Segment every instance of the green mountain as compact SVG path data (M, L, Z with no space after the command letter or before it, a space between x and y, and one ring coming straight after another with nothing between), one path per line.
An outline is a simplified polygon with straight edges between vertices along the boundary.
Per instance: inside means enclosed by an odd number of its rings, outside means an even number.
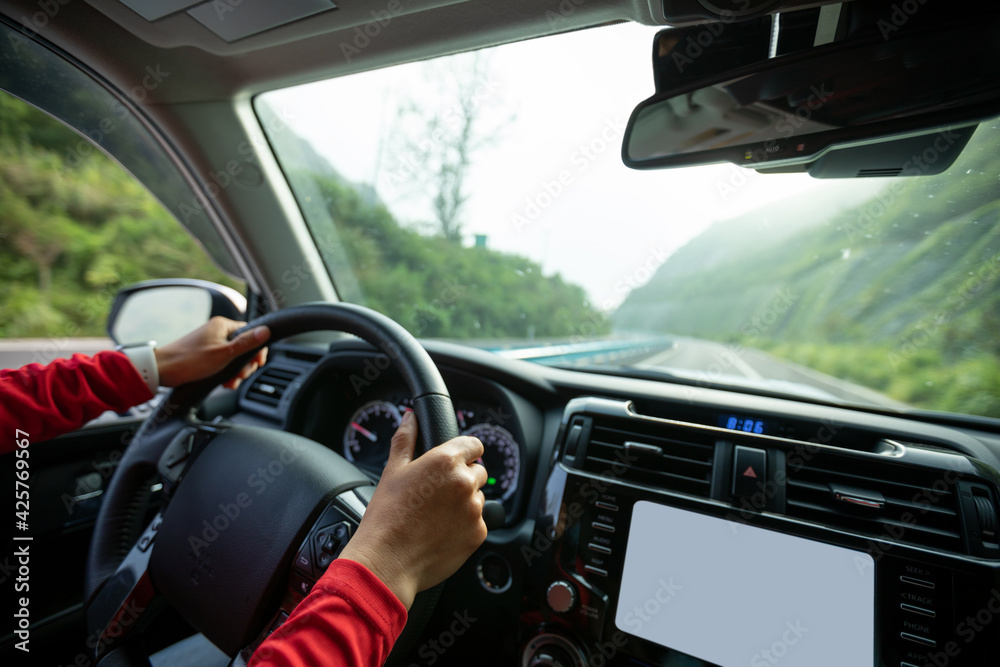
M611 318L616 330L666 332L758 346L838 376L850 378L904 400L922 402L926 389L950 378L956 364L969 364L997 397L1000 393L1000 246L1000 183L1000 123L982 125L972 143L943 176L893 179L875 196L850 206L824 206L811 197L783 205L781 215L759 211L716 223L669 258L648 283L632 292ZM1000 414L996 399L989 408L947 408ZM926 399L928 407L943 407Z

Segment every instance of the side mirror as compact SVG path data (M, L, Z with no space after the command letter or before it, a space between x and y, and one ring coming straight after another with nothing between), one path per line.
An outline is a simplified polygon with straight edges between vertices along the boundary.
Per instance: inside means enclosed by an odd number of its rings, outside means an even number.
M244 318L247 305L246 298L231 288L201 280L172 279L144 281L121 289L116 296L109 315L107 326L108 335L117 344L121 344L154 340L162 345L177 339L206 322L212 317L219 316L240 320Z

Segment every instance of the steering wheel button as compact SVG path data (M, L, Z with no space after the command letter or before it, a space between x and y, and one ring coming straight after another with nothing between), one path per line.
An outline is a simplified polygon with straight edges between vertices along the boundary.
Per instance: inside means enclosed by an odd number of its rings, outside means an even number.
M349 529L346 523L342 523L335 526L332 532L334 538L338 541L343 541L349 538Z
M312 556L308 542L302 546L302 547L296 556L294 563L296 569L302 574L309 577L313 576L312 561Z
M320 553L317 559L317 565L320 569L324 570L328 568L331 563L336 559L335 555L331 553Z

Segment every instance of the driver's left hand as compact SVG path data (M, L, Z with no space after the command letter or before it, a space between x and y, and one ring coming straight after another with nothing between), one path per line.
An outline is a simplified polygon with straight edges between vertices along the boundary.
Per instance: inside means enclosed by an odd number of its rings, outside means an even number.
M206 378L220 371L236 357L245 353L258 346L269 338L270 332L267 326L256 327L229 341L228 336L247 324L217 316L185 336L155 350L160 386L173 387ZM238 374L224 383L225 388L233 389L265 363L268 349L263 348L241 370Z

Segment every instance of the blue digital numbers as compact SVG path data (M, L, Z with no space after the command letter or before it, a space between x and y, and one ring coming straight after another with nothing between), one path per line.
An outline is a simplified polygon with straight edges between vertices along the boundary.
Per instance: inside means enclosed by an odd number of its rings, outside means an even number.
M732 415L721 418L719 422L724 424L726 429L740 431L748 433L765 434L765 423L761 420L755 420L751 418L740 417Z

